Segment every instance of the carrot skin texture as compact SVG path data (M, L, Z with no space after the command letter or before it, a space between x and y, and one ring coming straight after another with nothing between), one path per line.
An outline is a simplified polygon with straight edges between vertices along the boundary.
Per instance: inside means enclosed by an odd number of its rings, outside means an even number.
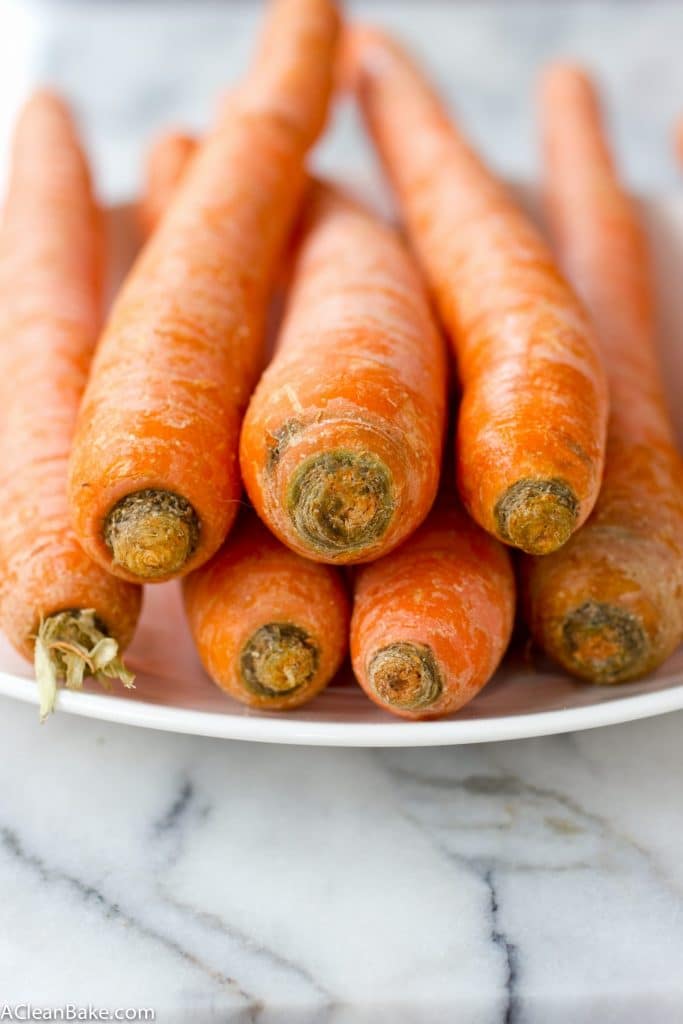
M515 605L515 583L510 558L504 546L478 527L451 496L441 496L424 524L400 548L381 559L356 571L351 629L351 654L355 676L369 697L382 708L401 717L412 719L438 718L453 713L470 701L490 679L506 650L512 630ZM422 678L419 683L410 677L419 659ZM386 652L391 658L397 650L400 658L391 660L387 671ZM428 686L424 686L425 665L429 672Z
M153 142L147 155L145 169L145 190L139 209L139 220L143 236L148 236L156 226L169 206L199 144L195 138L181 131L172 131L162 135Z
M63 102L48 92L35 93L19 116L13 143L11 171L0 238L0 407L0 623L10 642L25 657L31 660L41 619L66 610L95 609L98 618L123 650L133 635L141 604L141 588L111 577L85 555L69 525L66 489L67 465L74 427L100 320L102 264L102 221L91 192L90 177L71 117Z
M463 394L458 424L456 457L459 492L469 512L481 526L509 544L542 555L560 546L585 521L597 497L604 458L607 405L606 383L594 333L584 311L556 267L545 242L449 120L442 103L407 54L380 32L360 29L350 36L348 61L367 126L393 186L410 237L421 262L454 350Z
M273 537L251 510L247 510L219 552L208 563L185 578L183 587L187 617L202 663L214 682L232 697L252 707L286 711L309 701L323 689L342 663L348 645L349 599L337 569L308 561L289 550ZM276 684L273 692L263 692L266 679ZM298 681L298 685L288 690L288 677ZM283 648L282 638L293 642Z
M338 19L330 0L274 0L266 27L264 45L275 53L266 69L259 58L216 128L193 159L166 214L142 252L123 287L100 343L80 415L71 464L70 497L73 522L82 544L92 557L121 578L159 581L195 569L217 549L234 521L241 493L237 455L240 421L262 361L264 315L272 279L303 189L305 154L323 125L329 95ZM123 498L147 491L179 497L194 518L180 549L174 536L172 553L154 548L160 536L152 530L149 560L144 542L129 558L133 571L116 562L104 536L110 513ZM163 529L174 517L174 510L164 509ZM274 26L283 29L273 41Z
M332 186L316 183L309 191L285 318L274 357L254 392L243 424L240 453L242 474L251 502L272 531L295 551L315 560L349 564L374 558L400 543L426 516L436 495L442 454L448 374L444 344L435 325L419 274L397 233Z
M569 671L592 682L609 684L634 678L656 669L683 639L683 470L666 404L655 349L656 318L647 240L634 202L621 185L605 137L597 93L584 72L572 66L553 65L542 79L541 106L547 216L561 261L594 317L608 372L611 403L605 471L601 493L586 526L563 550L545 559L525 559L524 584L527 621L537 642Z

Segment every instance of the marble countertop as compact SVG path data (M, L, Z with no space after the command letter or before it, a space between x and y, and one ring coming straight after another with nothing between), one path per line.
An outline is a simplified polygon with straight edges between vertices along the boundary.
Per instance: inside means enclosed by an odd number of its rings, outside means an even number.
M34 707L1 701L0 731L5 781L0 797L0 1002L156 1008L158 1021L257 1021L261 1024L443 1024L450 1020L502 1024L601 1022L674 1024L683 1018L683 804L683 714L561 737L457 748L386 751L292 748L213 741L137 730L58 715L39 734Z
M39 732L34 709L2 699L0 729L4 784L0 789L0 1005L155 1008L157 1020L428 1024L452 1020L504 1024L677 1022L683 1019L683 714L568 736L467 748L381 751L267 747L148 732L59 715ZM464 3L446 6L373 1L365 9L409 35L430 61L477 140L506 174L530 174L535 160L530 90L539 63L560 52L581 56L602 74L615 117L615 135L630 178L641 189L674 188L677 175L668 149L670 122L683 104L683 6L664 3ZM148 134L171 121L201 128L214 94L243 62L258 8L245 3L0 0L0 153L13 109L32 81L49 80L66 90L80 110L104 195L113 198L133 192ZM320 164L354 173L369 161L352 115L345 110L319 155Z

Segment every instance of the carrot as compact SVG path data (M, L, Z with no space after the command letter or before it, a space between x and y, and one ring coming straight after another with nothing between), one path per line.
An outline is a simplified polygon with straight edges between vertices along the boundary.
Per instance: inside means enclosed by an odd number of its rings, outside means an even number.
M645 674L660 664L683 639L683 465L676 449L655 351L655 309L646 238L635 205L620 183L605 139L596 92L588 78L577 68L560 64L551 67L543 79L541 92L547 214L562 263L594 316L608 370L611 405L604 483L595 508L585 527L563 550L545 559L529 559L525 567L525 597L528 622L538 643L570 672L596 683L616 683Z
M332 0L273 0L260 56L219 124L195 156L165 216L134 265L114 307L100 344L80 415L71 464L69 497L75 530L88 554L124 579L158 581L195 569L216 551L234 521L241 491L237 457L240 420L262 361L264 318L271 281L303 188L305 153L322 128L329 96L338 19Z
M606 385L593 330L576 298L556 268L545 242L460 134L422 74L397 45L377 31L360 29L350 37L348 61L366 123L392 182L410 235L426 274L456 355L463 394L457 433L458 490L475 521L507 543L538 555L560 547L587 517L597 497L603 464L607 410Z
M367 695L381 707L406 719L439 718L458 710L480 691L497 667L509 642L514 617L515 589L509 554L505 548L471 521L454 497L443 495L420 529L399 550L357 571L351 627L351 650L354 673Z
M309 701L325 687L342 662L347 646L349 613L348 600L338 569L307 561L286 548L261 524L251 510L245 513L224 545L211 561L184 579L185 606L193 637L205 669L218 686L244 704L273 711L291 709Z
M54 708L58 681L79 688L86 673L104 682L116 676L128 687L133 679L119 657L134 632L141 601L141 588L112 578L83 553L69 524L66 490L67 461L79 403L85 383L100 317L102 224L92 195L86 163L68 109L55 95L37 92L21 111L14 136L9 184L0 241L0 554L0 624L7 637L24 657L34 660L40 697L41 720Z
M396 233L334 187L315 184L309 194L287 310L276 353L254 393L243 424L240 459L245 486L258 513L277 536L296 551L316 560L345 563L375 558L401 542L426 516L437 491L444 431L447 373L444 345L434 323L417 269Z
M198 147L198 141L188 134L178 131L164 133L155 140L147 155L145 170L145 186L143 198L139 210L140 224L144 235L149 235L159 222L172 200L187 168Z

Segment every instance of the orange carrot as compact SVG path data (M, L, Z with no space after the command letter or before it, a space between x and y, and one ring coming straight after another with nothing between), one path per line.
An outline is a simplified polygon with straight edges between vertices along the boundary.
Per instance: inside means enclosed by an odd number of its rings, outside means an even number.
M149 235L161 219L171 202L186 170L198 147L198 141L188 134L178 131L164 133L153 143L147 155L145 171L145 186L143 198L139 210L140 224L144 234Z
M458 710L479 692L495 671L509 642L514 617L515 589L509 554L502 545L479 528L452 497L442 496L422 527L400 549L357 572L351 628L351 649L354 673L369 697L381 707L401 717L416 719L441 717Z
M271 710L288 710L309 701L325 687L341 664L347 647L349 613L348 600L338 569L305 560L286 548L248 510L216 557L184 580L185 605L191 630L204 666L215 683L243 704Z
M370 560L396 546L419 525L428 512L437 491L444 431L447 373L444 345L435 326L417 269L396 233L335 188L313 184L308 200L290 296L278 347L253 396L244 421L239 459L246 488L258 513L277 536L297 552L320 561L344 563Z
M67 461L79 403L84 387L100 318L102 224L92 195L86 163L68 110L59 99L46 91L34 95L21 112L14 138L10 179L0 240L0 562L0 625L20 654L35 661L42 719L54 708L58 681L79 688L85 672L103 681L114 676L131 686L132 678L118 656L132 637L140 608L141 588L112 578L83 553L69 525L66 492Z
M557 270L545 243L505 190L466 143L420 71L397 45L375 30L360 30L350 38L349 61L365 119L394 187L411 237L428 279L456 355L463 394L457 434L457 483L466 506L477 522L504 541L532 553L545 554L561 546L588 515L597 497L603 464L607 410L606 385L593 330L577 300Z
M222 542L234 519L241 491L237 457L240 420L262 362L264 316L271 282L303 189L305 153L322 128L329 95L338 18L331 0L273 0L261 54L223 118L196 155L158 229L147 243L122 289L100 343L80 415L71 464L70 501L75 530L89 555L124 579L157 581L184 573L206 561Z
M556 65L547 72L542 85L542 125L544 145L546 209L561 260L594 317L608 370L611 402L605 475L600 497L586 526L559 552L545 559L529 559L525 571L527 617L535 639L570 672L597 683L614 683L640 676L658 666L683 639L683 465L676 449L655 352L655 311L646 240L634 202L621 186L604 137L597 95L586 75L572 66Z

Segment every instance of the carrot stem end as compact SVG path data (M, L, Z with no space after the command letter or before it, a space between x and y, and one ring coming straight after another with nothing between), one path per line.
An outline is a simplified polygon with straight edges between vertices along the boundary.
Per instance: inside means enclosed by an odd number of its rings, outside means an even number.
M443 681L441 672L432 651L428 646L406 642L398 642L389 645L376 652L370 660L367 671L369 683L382 702L394 708L409 711L425 710L434 704L443 692Z
M578 607L565 618L562 628L562 643L567 665L580 676L598 684L609 685L633 679L645 670L649 646L647 635L640 620L628 610L611 604L589 600Z
M300 627L289 623L269 623L262 626L251 635L241 651L239 669L241 678L249 690L261 697L280 697L291 694L312 680L318 668L319 650L310 635Z
M565 544L575 529L579 512L579 503L573 491L564 481L557 479L522 479L514 483L497 502L494 513L499 535L502 540L532 555L545 555L557 550Z
M103 533L105 542L112 554L114 562L142 580L162 579L181 570L195 550L199 539L199 519L192 505L184 497L162 490L145 489L125 496L108 512Z
M293 476L288 489L287 504L290 519L299 537L316 552L330 558L361 552L375 544L386 532L392 519L395 506L391 473L385 463L370 453L339 449L310 457L299 466Z

